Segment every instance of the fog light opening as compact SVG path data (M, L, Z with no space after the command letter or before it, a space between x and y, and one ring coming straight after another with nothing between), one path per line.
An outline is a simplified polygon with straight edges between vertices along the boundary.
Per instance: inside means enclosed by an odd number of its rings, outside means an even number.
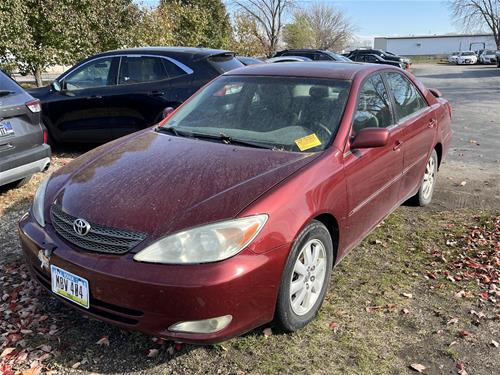
M232 320L232 315L224 315L226 316L217 317L203 320L182 322L171 325L167 330L175 332L194 333L214 333L219 331L227 327Z

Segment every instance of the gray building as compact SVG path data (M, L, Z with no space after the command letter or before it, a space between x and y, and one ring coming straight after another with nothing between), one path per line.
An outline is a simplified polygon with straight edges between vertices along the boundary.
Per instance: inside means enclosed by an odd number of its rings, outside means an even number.
M374 48L380 49L404 56L433 55L446 55L456 51L461 51L487 49L491 49L496 50L496 46L494 38L492 34L448 34L444 35L403 36L399 37L374 37Z

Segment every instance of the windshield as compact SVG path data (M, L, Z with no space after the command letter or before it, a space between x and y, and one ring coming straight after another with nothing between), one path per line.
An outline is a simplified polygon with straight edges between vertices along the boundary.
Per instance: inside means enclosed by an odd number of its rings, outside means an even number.
M172 129L179 135L207 138L202 136L220 137L225 143L238 143L257 144L261 147L298 152L312 152L324 150L334 137L340 122L349 92L350 82L342 80L280 77L238 76L228 76L219 78L206 87L163 124L163 129Z
M486 55L494 55L495 53L496 52L492 50L488 50L483 53Z
M464 52L463 51L462 56L472 56L476 54L473 52Z

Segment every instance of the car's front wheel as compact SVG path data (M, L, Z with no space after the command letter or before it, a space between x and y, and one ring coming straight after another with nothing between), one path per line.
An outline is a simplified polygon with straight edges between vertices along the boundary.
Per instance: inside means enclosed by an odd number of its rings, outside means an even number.
M438 162L438 158L437 154L435 150L433 150L428 160L422 181L419 189L417 193L414 198L416 202L419 206L427 206L431 202L434 190L437 174Z
M285 331L295 331L302 328L308 323L314 319L323 301L328 288L332 270L333 260L333 248L332 239L328 230L321 222L314 220L300 233L295 242L289 255L283 274L277 303L276 320Z

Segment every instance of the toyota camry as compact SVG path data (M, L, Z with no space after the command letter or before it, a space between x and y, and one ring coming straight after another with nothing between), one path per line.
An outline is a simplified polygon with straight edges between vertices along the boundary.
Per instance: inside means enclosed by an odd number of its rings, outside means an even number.
M351 63L297 63L260 64L228 72L211 82L155 126L113 141L85 154L53 173L39 185L30 210L20 219L20 239L34 278L61 301L85 314L119 326L185 342L209 343L223 341L273 320L286 331L296 331L314 319L325 297L333 267L396 207L410 198L423 207L431 202L438 170L449 148L451 137L451 107L436 89L428 89L407 72L393 66Z

